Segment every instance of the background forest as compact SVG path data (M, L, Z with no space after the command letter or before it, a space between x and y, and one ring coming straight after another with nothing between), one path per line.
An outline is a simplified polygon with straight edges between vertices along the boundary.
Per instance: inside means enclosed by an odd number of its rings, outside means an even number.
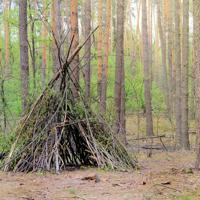
M0 0L0 186L0 199L97 199L113 199L160 200L165 199L195 200L200 198L200 37L200 0ZM17 172L32 172L27 175Z
M140 133L150 136L164 132L174 136L177 148L189 149L189 127L194 130L194 120L198 121L197 109L198 95L195 96L195 83L198 87L198 79L194 79L198 73L198 49L194 49L198 42L198 14L192 4L198 5L198 1L150 0L128 0L124 1L100 0L73 1L67 0L19 1L3 0L1 4L0 24L2 28L0 34L0 61L1 65L0 82L0 130L3 140L11 133L18 120L42 91L55 73L59 68L59 56L64 58L67 54L69 48L74 49L85 40L91 31L98 26L97 30L82 49L73 64L74 68L73 77L81 87L81 92L85 100L94 110L99 112L107 118L112 123L118 124L118 130L123 136L127 132L139 137ZM74 89L74 96L78 92ZM70 46L73 37L74 41ZM130 124L135 125L130 128ZM146 117L146 123L143 122Z

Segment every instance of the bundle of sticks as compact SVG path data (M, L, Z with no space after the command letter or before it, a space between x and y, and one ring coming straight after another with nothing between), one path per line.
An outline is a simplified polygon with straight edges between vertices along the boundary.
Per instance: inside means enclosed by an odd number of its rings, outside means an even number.
M19 123L16 129L16 139L11 148L10 152L4 161L3 168L6 171L28 172L42 170L57 170L55 171L65 170L69 167L87 166L106 167L113 169L123 169L135 167L136 161L131 159L125 148L115 136L112 130L106 121L92 112L88 105L85 104L84 100L80 97L78 101L74 101L71 87L72 81L70 67L72 61L87 41L88 38L94 33L95 29L88 37L82 45L78 46L76 50L70 54L68 56L66 60L41 94L33 104L31 108Z

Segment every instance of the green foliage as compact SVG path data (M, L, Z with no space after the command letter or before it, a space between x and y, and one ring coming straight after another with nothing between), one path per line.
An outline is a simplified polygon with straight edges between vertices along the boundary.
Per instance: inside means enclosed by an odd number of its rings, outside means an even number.
M152 89L152 102L153 112L157 114L158 114L165 111L166 110L166 106L164 98L164 94L163 93L160 89L156 84L157 83L153 82Z
M9 117L9 121L16 121L20 117L21 111L21 82L20 71L19 36L18 23L19 25L18 9L17 7L13 7L10 12L9 19L10 26L10 30L12 34L10 34L10 73L5 82L5 93L7 105L7 114ZM140 58L136 56L136 60L133 60L132 56L130 56L128 51L125 51L125 70L125 82L126 112L132 112L139 111L144 109L144 90L143 71L143 67ZM30 81L29 79L30 87L30 103L34 100L42 90L41 77L41 63L42 65L41 55L42 51L41 44L45 42L49 46L51 46L51 41L50 36L45 39L41 37L41 22L38 18L35 21L35 31L34 35L35 39L36 57L36 82L37 86L34 89L33 80L33 72L31 64L31 56L29 56L30 70L29 69ZM112 120L114 113L114 99L115 77L115 67L116 65L115 61L116 59L115 52L110 52L108 70L108 77L107 100L107 118ZM92 53L94 56L91 63L91 70L92 74L91 79L91 86L92 106L93 110L98 111L97 86L98 81L97 74L97 53L95 49L96 48L92 48ZM152 103L154 113L159 113L165 111L166 108L163 93L158 86L157 82L153 82L152 89ZM47 81L50 80L53 74L52 66L52 52L47 50ZM4 56L5 52L4 43L4 36L2 35L2 42L3 64L4 62ZM139 44L137 43L135 47L136 49L136 55L138 55L139 50ZM82 76L81 79L81 85L84 92L84 81ZM34 10L29 10L28 14L36 15ZM77 106L78 112L82 113L80 106ZM30 26L29 24L29 40L31 39ZM0 23L3 24L3 18L1 15L0 19ZM80 57L84 56L84 51L82 51Z
M194 200L192 197L185 195L181 197L180 200Z
M77 190L74 188L70 188L66 190L70 193L68 194L75 195L77 194Z
M143 74L143 70L140 62L139 60L136 64L135 69L133 69L133 66L126 67L126 75L125 79L126 91L126 107L128 111L133 111L142 110L140 109L144 108L144 91Z
M75 115L79 115L80 119L86 118L85 117L85 110L84 106L82 102L77 102L74 106L73 104L73 108L71 105L71 109L72 111Z
M182 200L196 200L200 198L200 189L196 190L195 190L181 195L175 198L175 199Z
M128 112L132 112L144 109L144 95L143 72L143 67L140 61L136 61L135 67L131 66L131 57L127 57L125 63L125 75L126 105L126 109ZM21 85L20 78L19 55L19 50L18 41L15 41L12 45L13 63L11 66L11 75L5 83L5 93L6 99L8 106L9 111L12 115L14 119L19 117L21 112ZM113 118L114 103L113 105L114 97L115 71L115 57L110 55L109 62L108 76L109 78L108 82L107 97L107 106L109 118ZM165 111L164 95L155 82L153 82L152 91L152 99L153 109L155 113ZM98 102L93 100L93 99L97 99L97 59L93 59L91 65L92 69L91 86L91 94L93 98L92 100L93 103L92 107L97 110L98 106ZM33 82L32 69L30 64L30 102L42 91L41 84L41 78L40 69L37 67L36 79L37 87L35 90L33 86ZM53 61L49 60L47 72L48 80L52 75L52 70L50 66L52 66L52 62ZM41 66L41 58L37 57L37 62L36 66ZM81 78L81 84L84 91L84 82Z
M9 152L10 148L13 143L15 139L15 135L12 133L6 134L6 135L2 133L0 133L0 152Z
M183 200L195 200L191 197L184 197Z

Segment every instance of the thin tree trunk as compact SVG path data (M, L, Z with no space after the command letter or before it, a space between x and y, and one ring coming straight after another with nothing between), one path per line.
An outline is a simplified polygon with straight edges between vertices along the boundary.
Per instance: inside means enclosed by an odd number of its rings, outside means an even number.
M154 52L155 50L154 57L154 70L153 75L154 73L154 79L160 87L161 84L162 86L161 82L160 78L161 79L160 75L161 73L160 64L160 60L158 56L156 55L159 55L160 51L158 50L160 50L160 46L159 43L160 45L159 32L158 23L155 22L158 20L154 19L156 28L155 41L155 48Z
M70 18L71 30L71 40L74 36L71 52L72 52L76 49L79 44L79 37L78 20L78 0L71 0L71 14ZM73 96L74 99L76 100L79 96L78 92L79 90L79 55L77 55L74 59L72 63L71 64L71 71L72 81L71 85Z
M165 96L165 100L167 108L167 112L169 113L170 112L169 97L168 77L167 76L167 62L166 55L167 57L166 51L167 53L166 38L164 26L162 26L161 19L162 16L160 6L160 0L158 0L157 3L157 17L160 39L161 46L162 58L162 86L164 90Z
M70 5L70 1L72 0L66 0L66 4L65 8L66 12L65 25L66 26L68 27L66 27L67 33L68 35L67 36L66 41L67 39L66 43L67 49L68 49L70 42L70 34L68 34L69 33L70 29L70 14L71 16L70 8L71 10Z
M114 0L112 0L112 28L113 26L112 33L112 51L114 51L116 47L116 34L117 36L116 29L116 1Z
M173 36L172 51L172 79L173 95L173 112L175 116L176 119L176 48L175 44L176 46L175 37L175 29L176 31L175 24L175 15L176 17L175 13L176 7L175 9L175 4L174 0L171 0L171 5L172 3L171 7L172 11L171 9L172 15L171 13L172 17L172 32Z
M199 49L200 43L200 2L199 0L193 0L193 35L194 57L194 62L193 62L195 69L195 83L196 103L195 101L196 105L196 119L197 137L197 152L196 150L197 156L195 166L196 169L199 169L200 161L200 59L199 61L200 55L200 47Z
M89 106L90 102L90 98L91 82L91 37L85 45L85 62L86 64L84 73L85 79L85 101ZM91 30L91 0L86 0L85 3L85 34L85 38L90 34Z
M172 9L173 4L173 0L167 1L169 0L165 0L168 4L168 12L167 29L167 37L168 49L167 58L168 62L169 78L169 102L171 102L171 104L169 108L170 109L169 111L170 119L172 118L173 112L173 105L174 100L173 100L175 84L173 82L173 49L173 7Z
M103 29L102 25L103 26L102 22L103 18L103 4L102 0L98 0L98 26L99 24L98 33L97 48L98 64L98 83L97 88L98 86L97 91L99 96L101 96L100 91L101 93L101 88L102 72L103 60L102 51L103 35Z
M33 14L36 8L35 5L34 3L36 2L32 2L30 2L29 5L30 15L29 13L30 23L31 21L30 27L31 43L30 53L31 57L32 70L33 74L33 88L36 89L36 59L35 44L35 20ZM34 4L34 6L32 6L32 3Z
M8 67L7 66L3 66L2 63L2 37L0 33L0 75L1 73L0 80L0 94L1 104L3 119L3 132L6 133L7 123L7 116L6 109L7 105L5 95L5 71L4 67Z
M190 102L191 107L190 112L191 112L190 116L191 114L191 119L194 120L195 120L196 111L195 104L195 91L196 93L195 88L195 78L196 74L195 72L194 57L194 47L193 45L192 56L192 71L191 86L191 104Z
M2 39L3 41L2 36L0 32L0 70L2 70L2 47L3 49L2 44Z
M56 4L57 8L56 11L57 17L58 21L57 19L57 24L56 24L58 32L59 42L61 46L61 57L62 55L62 45L64 44L61 44L63 35L63 31L62 20L62 11L61 13L62 0L57 0L57 6Z
M111 24L111 0L107 0L106 5L106 26L105 41L104 48L105 52L104 57L102 69L102 77L101 86L101 90L100 95L101 93L100 100L100 111L103 113L105 113L106 109L106 104L107 86L107 81L108 65L109 47L110 36Z
M9 49L10 44L10 40L9 36L10 38L9 21L9 10L10 0L4 0L4 25L5 41L5 63L7 73L10 69L9 70L10 65L9 67L10 61L10 47Z
M150 68L150 72L151 76L150 79L152 85L153 78L152 67L153 67L152 63L153 65L153 59L152 61L153 56L151 55L153 55L152 40L152 0L148 0L148 21L147 19L148 24L147 22L148 29L149 45L149 52Z
M46 76L47 60L47 49L46 40L48 36L48 33L45 25L43 22L42 27L42 37L43 41L42 56L42 62L41 73L42 87L45 88L46 82ZM47 16L46 6L47 4L46 5L46 0L43 0L43 14L45 21Z
M181 146L181 107L181 51L180 36L181 38L180 29L180 1L178 0L176 1L175 2L175 10L174 8L175 14L175 59L176 77L176 144L177 148L180 148Z
M7 123L7 114L6 109L7 105L5 95L5 81L4 77L0 79L0 97L2 106L1 109L3 117L3 124L2 129L3 127L3 132L6 133Z
M53 68L54 74L59 68L61 63L60 63L58 55L59 48L60 44L59 31L58 27L59 28L58 24L60 23L58 17L58 9L59 3L58 1L60 0L52 0L51 8L51 12L52 28L53 39L52 44L52 49L53 65L54 65Z
M116 66L115 85L115 97L114 95L115 103L115 109L116 113L115 120L115 131L116 133L122 141L122 142L126 143L126 136L125 117L125 95L124 76L124 20L125 16L124 9L124 4L123 0L118 0L117 3L117 26L116 45Z
M182 87L182 109L182 120L181 124L182 128L182 145L185 150L188 150L189 148L189 143L188 124L188 85L189 59L189 0L183 0L183 15L182 38L182 81L181 79Z
M137 3L137 18L136 29L136 33L139 35L141 35L140 29L140 25L141 13L141 8L142 0L139 0Z
M28 25L27 18L27 0L19 0L19 27L20 45L20 55L21 73L21 79L22 97L22 110L24 113L28 106L28 102L29 86L29 68L28 49L28 44L27 25Z
M124 23L125 30L124 37L124 44L125 54L130 56L131 54L131 30L132 32L131 25L132 25L130 21L129 22L130 18L129 16L131 16L131 2L130 0L126 0L125 2L124 0L124 6L125 12L124 10L125 14L125 19L126 19Z
M146 120L146 132L147 136L152 136L153 134L153 123L152 114L151 95L151 83L150 76L151 78L150 69L149 50L148 34L147 21L147 15L146 0L142 0L142 31L143 49L143 55L144 73L144 90L145 102Z

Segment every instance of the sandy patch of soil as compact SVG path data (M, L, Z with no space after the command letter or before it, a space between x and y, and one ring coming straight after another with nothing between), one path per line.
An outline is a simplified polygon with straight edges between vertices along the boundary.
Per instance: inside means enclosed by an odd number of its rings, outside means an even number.
M147 158L144 154L140 155L141 170L125 172L113 172L96 169L86 169L64 172L58 175L47 173L46 174L34 173L29 174L17 173L18 174L0 172L0 200L69 200L73 199L88 200L133 200L156 200L173 199L185 192L194 191L200 189L200 172L197 172L191 169L194 161L194 153L190 152L181 152L167 153L164 152L155 154L152 158ZM86 177L92 177L96 174L100 178L100 182L95 183L95 180L82 180Z

